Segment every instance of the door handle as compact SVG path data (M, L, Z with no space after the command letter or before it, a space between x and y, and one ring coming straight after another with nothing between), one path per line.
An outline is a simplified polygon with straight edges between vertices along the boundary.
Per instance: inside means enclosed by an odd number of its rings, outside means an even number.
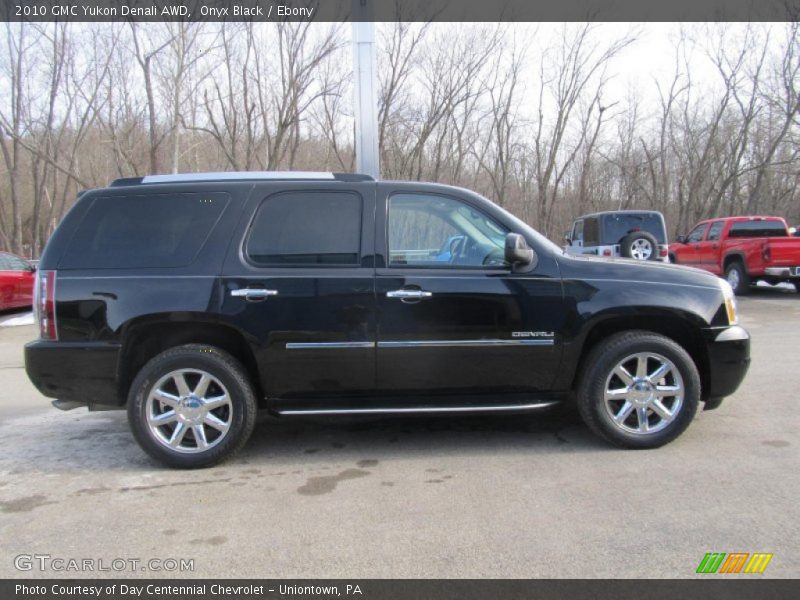
M278 290L273 290L261 288L243 288L230 291L230 295L233 297L243 297L248 300L263 300L270 296L274 296L278 295Z
M387 291L386 294L386 298L411 299L420 299L432 297L432 293L427 291L418 290L399 289L401 290Z

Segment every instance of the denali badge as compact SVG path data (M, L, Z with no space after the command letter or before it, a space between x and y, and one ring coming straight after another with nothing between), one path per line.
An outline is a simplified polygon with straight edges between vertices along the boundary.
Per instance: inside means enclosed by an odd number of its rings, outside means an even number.
M512 332L512 337L516 338L535 337L554 337L554 332L550 331L539 331L535 332L527 331L521 331L519 332Z

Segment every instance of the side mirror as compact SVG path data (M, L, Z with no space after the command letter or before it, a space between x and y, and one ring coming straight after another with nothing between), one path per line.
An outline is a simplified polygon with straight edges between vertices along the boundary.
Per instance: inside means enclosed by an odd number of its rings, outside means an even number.
M525 239L522 235L514 233L508 233L505 239L505 259L515 270L534 265L535 252L528 245Z
M686 242L686 236L684 235L678 235L676 238L676 242L678 243L685 244Z
M568 245L570 245L572 244L572 240L570 236L570 232L566 232L563 237L564 242Z

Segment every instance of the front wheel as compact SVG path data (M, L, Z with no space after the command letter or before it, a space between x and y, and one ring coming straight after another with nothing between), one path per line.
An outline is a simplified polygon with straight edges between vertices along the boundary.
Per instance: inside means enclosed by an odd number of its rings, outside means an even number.
M128 418L133 435L142 448L153 457L168 466L180 468L195 468L211 466L230 456L243 446L252 432L256 415L256 400L245 371L239 362L227 353L215 347L192 344L170 349L153 358L141 369L130 389L128 403Z
M580 414L588 426L596 433L613 444L629 448L655 448L674 440L688 427L696 412L701 393L700 377L693 360L683 348L672 340L658 334L642 331L631 331L614 335L599 344L591 351L584 364L584 374L578 386L577 401Z

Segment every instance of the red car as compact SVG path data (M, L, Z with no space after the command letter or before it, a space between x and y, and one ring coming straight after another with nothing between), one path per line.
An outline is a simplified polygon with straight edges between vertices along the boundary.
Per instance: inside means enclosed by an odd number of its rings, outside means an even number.
M743 216L707 220L699 223L687 236L679 236L676 243L670 246L670 262L702 268L725 278L737 294L747 293L750 285L760 280L770 283L791 282L800 292L800 239L790 236L788 226L783 218L771 216Z
M35 268L25 260L9 253L0 252L0 310L24 307L30 307L33 302L33 291L35 275Z

